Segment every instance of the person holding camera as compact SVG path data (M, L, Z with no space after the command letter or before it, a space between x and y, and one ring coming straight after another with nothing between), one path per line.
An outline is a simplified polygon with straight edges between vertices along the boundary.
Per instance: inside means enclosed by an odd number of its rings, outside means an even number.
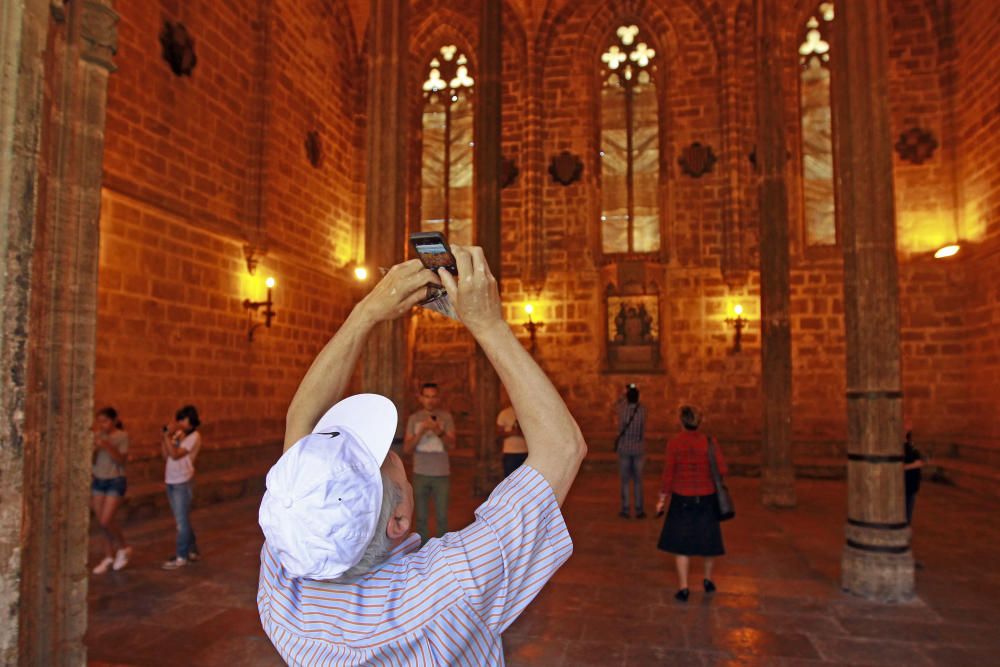
M165 470L165 480L168 499L177 526L176 553L162 565L163 569L174 570L200 558L195 533L190 520L190 514L193 497L193 481L195 473L194 463L199 453L202 442L198 429L201 423L197 409L192 405L187 405L176 411L174 429L165 425L162 430L161 449L166 463Z
M96 421L94 459L92 471L91 506L105 537L106 543L105 557L93 570L93 574L104 574L110 569L117 571L125 567L129 560L132 550L126 543L121 527L115 520L115 514L124 498L127 486L125 472L129 440L116 410L110 406L101 409L97 414Z
M616 402L615 407L618 435L615 442L615 449L618 455L620 479L621 510L619 516L630 519L629 492L629 485L632 484L634 492L636 519L645 519L642 479L646 450L644 434L646 417L646 410L639 400L639 390L636 384L628 384L622 397Z
M481 248L454 247L455 270L433 273L415 259L393 267L356 307L310 367L287 412L284 454L269 472L258 520L265 536L257 600L262 627L283 659L291 665L503 665L502 633L513 623L572 553L572 541L560 510L588 450L579 428L554 386L504 321L499 293ZM381 395L363 394L342 398L370 333L381 322L401 317L426 296L427 282L443 283L458 315L490 361L509 394L530 452L526 462L497 486L466 528L424 543L411 530L414 491L400 458L389 450L398 422L395 405Z
M450 478L449 450L454 448L456 441L454 421L450 412L439 407L441 400L439 386L432 382L426 382L422 386L417 398L422 408L411 414L407 422L404 443L404 453L413 454L414 488L416 507L416 529L424 541L431 537L428 525L429 503L433 497L436 517L436 536L440 537L447 533Z

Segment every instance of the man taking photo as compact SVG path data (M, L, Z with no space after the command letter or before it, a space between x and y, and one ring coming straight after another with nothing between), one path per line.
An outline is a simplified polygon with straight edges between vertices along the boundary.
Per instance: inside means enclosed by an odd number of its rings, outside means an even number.
M554 387L502 319L497 285L480 248L455 247L457 278L442 269L436 276L415 260L395 266L351 314L312 364L290 405L286 421L285 452L269 473L259 518L265 537L257 602L262 625L280 654L290 664L503 665L501 635L570 555L573 546L560 510L587 450L579 429ZM530 451L526 463L495 489L470 526L420 546L420 537L411 533L413 491L399 457L388 452L396 426L396 409L388 399L367 393L341 400L370 330L379 322L401 316L425 296L428 281L445 286L460 318L485 352L507 389Z

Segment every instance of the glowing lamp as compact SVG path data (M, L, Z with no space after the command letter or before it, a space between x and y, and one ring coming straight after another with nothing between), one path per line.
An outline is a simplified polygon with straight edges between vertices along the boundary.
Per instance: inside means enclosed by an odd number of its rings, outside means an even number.
M545 324L541 322L537 322L532 319L532 315L534 311L534 306L530 303L525 303L524 310L528 317L528 321L522 325L529 334L530 338L530 351L533 356L537 349L537 341L536 339L537 333Z
M368 271L366 267L362 266L356 266L353 271L355 279L360 282L366 281L368 277Z
M726 318L726 323L734 328L734 340L731 352L735 354L740 352L742 348L742 332L748 322L743 316L744 309L741 304L735 304L733 310L735 317Z
M262 325L270 329L272 319L277 315L273 308L272 290L276 284L274 277L268 277L265 282L267 289L267 297L265 301L252 301L249 299L244 299L243 306L248 312L248 341L253 341L254 331ZM259 322L254 323L254 317L258 310L263 307L264 323Z
M937 259L949 257L956 255L960 251L960 246L956 244L945 246L937 250L934 255L934 258Z

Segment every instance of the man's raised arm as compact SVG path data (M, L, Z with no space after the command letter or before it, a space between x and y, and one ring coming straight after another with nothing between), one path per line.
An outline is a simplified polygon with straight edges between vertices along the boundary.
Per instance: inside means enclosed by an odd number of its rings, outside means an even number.
M406 313L426 295L425 284L440 282L434 273L424 268L419 260L414 259L393 267L372 290L352 311L341 327L318 355L304 377L287 411L284 446L286 450L311 431L321 416L343 396L368 336L374 326L380 322L396 318Z
M503 318L496 280L490 271L481 248L452 246L458 269L458 281L443 269L438 272L460 318L486 353L508 392L529 451L527 464L539 472L551 485L558 501L562 505L579 469L587 450L582 434L564 402L546 375L516 338Z

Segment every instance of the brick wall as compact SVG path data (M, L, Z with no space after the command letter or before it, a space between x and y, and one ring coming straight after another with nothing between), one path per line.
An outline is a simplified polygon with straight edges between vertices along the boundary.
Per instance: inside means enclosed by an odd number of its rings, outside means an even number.
M996 407L1000 401L1000 176L1000 102L1000 82L990 66L1000 53L1000 26L996 20L988 20L996 11L995 3L984 0L964 0L954 3L956 33L955 104L959 140L958 181L960 185L961 230L965 241L961 255L955 257L967 265L966 307L968 375L970 410L968 437L1000 448L1000 410Z
M281 440L286 407L305 369L356 298L344 265L356 258L361 228L363 123L358 123L366 85L349 13L338 2L275 3L273 15L260 15L257 4L185 3L182 12L174 1L123 5L117 66L109 92L101 232L96 403L116 405L132 435L134 458L155 457L158 428L184 403L195 403L202 412L208 448L252 446ZM175 77L160 56L157 36L164 18L183 21L194 37L198 61L191 77ZM241 301L264 297L263 279L270 274L278 280L274 295L277 317L271 329L258 329L253 343L247 341L247 315ZM309 130L318 131L325 156L318 169L309 164L303 143ZM254 277L248 275L242 247L250 240L267 250Z
M215 377L256 377L206 393L207 422L220 425L216 440L243 443L277 437L285 404L310 357L352 301L343 266L359 256L363 199L364 69L355 37L359 18L336 3L278 1L269 17L252 9L207 3L184 6L165 0L123 10L122 43L109 103L102 261L98 399L120 404L128 421L147 433L197 385L215 390ZM540 321L539 357L595 444L611 443L608 408L626 381L639 380L657 438L673 429L677 407L688 400L705 408L711 428L726 439L755 441L761 429L759 285L753 269L724 283L726 202L733 201L739 266L756 267L756 177L748 161L754 135L752 14L747 4L629 2L627 16L615 14L613 2L553 3L542 13L507 7L504 14L503 155L514 158L522 173L502 194L503 292L508 318L523 339L524 302L533 301ZM915 126L928 129L942 145L924 165L895 161L900 263L904 406L926 441L998 436L992 388L1000 378L996 247L999 243L995 81L986 65L997 41L995 22L977 21L988 2L959 1L951 17L918 0L890 2L889 80L893 135ZM603 293L613 270L600 257L595 71L608 34L624 19L637 20L657 54L661 123L662 258L655 272L661 292L663 373L639 376L605 372ZM845 437L842 263L839 252L811 253L802 249L798 149L790 161L793 246L792 290L794 434L806 453L830 455ZM441 383L463 433L474 433L472 341L459 327L434 315L419 312L410 319L408 377L413 390L425 379ZM422 0L411 8L411 53L418 64L447 41L461 44L474 61L479 19L477 3ZM270 250L261 270L277 275L279 320L251 346L244 346L241 300L250 287L242 267L241 244L261 233ZM163 17L185 21L197 40L199 63L192 78L175 78L160 59L155 37ZM787 109L791 144L797 147L798 89L795 50L807 2L788 14ZM734 158L698 180L680 173L676 156L694 140L709 145L722 157L728 139ZM583 180L564 188L546 173L550 158L565 149L584 160ZM956 201L963 236L974 241L955 262L933 262L928 256L955 228ZM419 66L411 70L414 163L408 180L414 197L419 186ZM542 239L546 280L540 292L526 282L530 236L537 231ZM729 354L733 333L723 320L738 301L750 319L741 355ZM306 162L303 143L307 130L319 131L326 159L317 169ZM740 128L725 129L725 83L738 88L731 116ZM191 349L198 371L189 379L182 361ZM118 387L134 388L120 401ZM418 209L409 206L411 228Z

